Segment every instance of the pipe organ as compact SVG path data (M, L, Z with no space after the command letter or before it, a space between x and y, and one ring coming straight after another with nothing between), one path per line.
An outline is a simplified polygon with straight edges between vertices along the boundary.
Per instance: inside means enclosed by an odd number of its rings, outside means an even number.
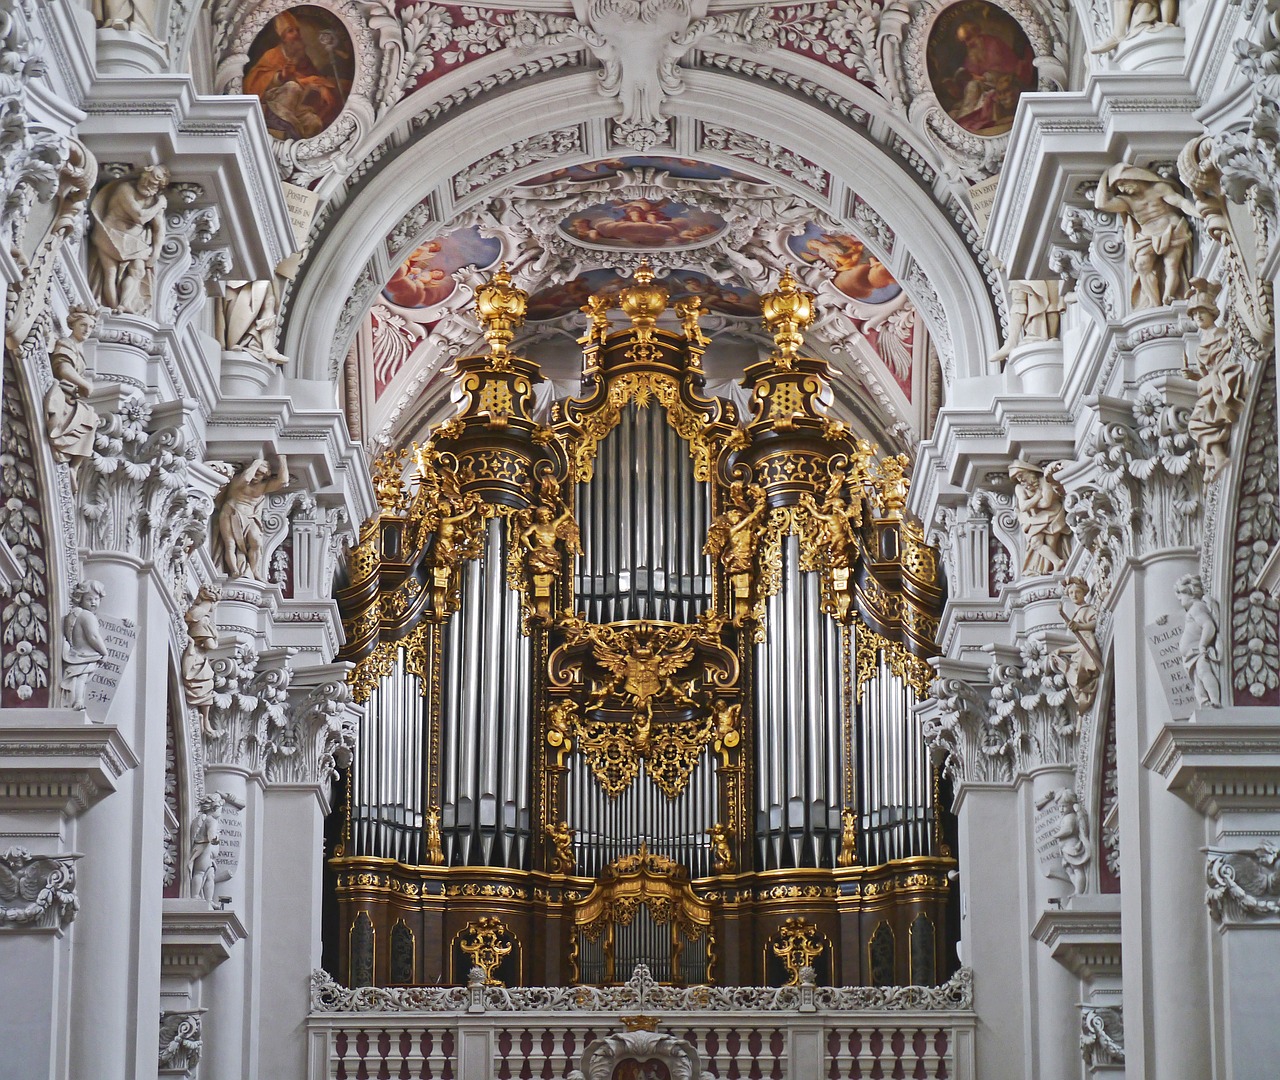
M553 985L623 981L642 960L665 982L746 984L798 980L802 966L845 985L944 977L951 964L948 869L938 778L913 710L928 685L943 595L937 557L906 510L906 457L882 457L830 415L827 364L800 352L814 301L787 276L762 304L774 351L742 373L751 415L704 391L702 309L696 298L668 307L668 293L644 265L618 296L588 302L580 394L556 401L545 425L532 412L538 365L511 349L528 299L502 270L476 294L488 350L457 361L458 410L421 445L395 450L374 463L380 512L363 526L339 592L354 694L367 710L334 822L332 880L339 936L328 944L344 979L380 983L462 982L475 969L487 980Z

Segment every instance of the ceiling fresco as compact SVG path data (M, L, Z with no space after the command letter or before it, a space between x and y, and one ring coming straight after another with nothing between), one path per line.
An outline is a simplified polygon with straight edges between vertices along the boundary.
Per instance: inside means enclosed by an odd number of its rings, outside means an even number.
M605 249L639 250L687 248L705 243L724 232L728 224L717 214L666 199L635 198L594 204L563 219L558 228L571 239L583 245Z
M478 227L469 227L453 231L438 239L430 240L418 246L396 270L382 291L383 298L396 307L413 309L434 308L449 298L456 288L455 273L463 267L472 266L478 271L488 269L499 261L503 246L500 239L482 236Z
M587 181L612 176L625 170L650 169L666 173L675 179L732 180L759 182L759 178L718 165L685 157L629 155L625 157L607 158L549 171L522 182L520 186L535 187L564 182Z

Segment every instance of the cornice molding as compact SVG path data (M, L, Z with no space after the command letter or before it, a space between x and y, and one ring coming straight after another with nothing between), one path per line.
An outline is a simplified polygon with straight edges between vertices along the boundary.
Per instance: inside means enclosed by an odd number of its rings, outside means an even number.
M1280 802L1280 708L1235 707L1197 711L1188 722L1169 722L1154 739L1141 764L1165 778L1167 788L1207 817L1216 818L1234 811L1275 811Z
M118 778L140 764L136 755L115 726L88 723L84 713L65 709L7 709L0 712L0 795L9 810L50 810L71 816L79 815L116 790Z

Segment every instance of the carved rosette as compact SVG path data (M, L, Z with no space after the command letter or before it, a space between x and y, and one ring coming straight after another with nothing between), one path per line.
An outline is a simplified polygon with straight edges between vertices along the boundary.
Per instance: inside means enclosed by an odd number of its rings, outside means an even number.
M25 930L62 930L73 920L78 910L74 861L81 857L77 854L49 855L34 855L22 848L12 847L0 855L0 931Z

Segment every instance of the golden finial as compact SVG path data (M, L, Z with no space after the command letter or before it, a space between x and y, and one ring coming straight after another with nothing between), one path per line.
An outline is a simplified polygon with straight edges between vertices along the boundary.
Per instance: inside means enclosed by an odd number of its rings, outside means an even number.
M657 319L666 308L669 294L666 288L653 284L654 272L646 261L642 261L633 274L633 284L622 289L619 295L619 306L630 319L639 343L647 342L650 338Z
M516 328L523 324L528 302L528 293L512 285L512 280L504 260L489 281L478 289L476 295L477 312L497 368L504 366L508 349Z
M778 352L777 359L782 368L789 369L799 348L804 344L803 331L814 319L814 295L798 288L798 283L788 268L783 274L775 291L762 296L762 308L765 325L772 331Z

